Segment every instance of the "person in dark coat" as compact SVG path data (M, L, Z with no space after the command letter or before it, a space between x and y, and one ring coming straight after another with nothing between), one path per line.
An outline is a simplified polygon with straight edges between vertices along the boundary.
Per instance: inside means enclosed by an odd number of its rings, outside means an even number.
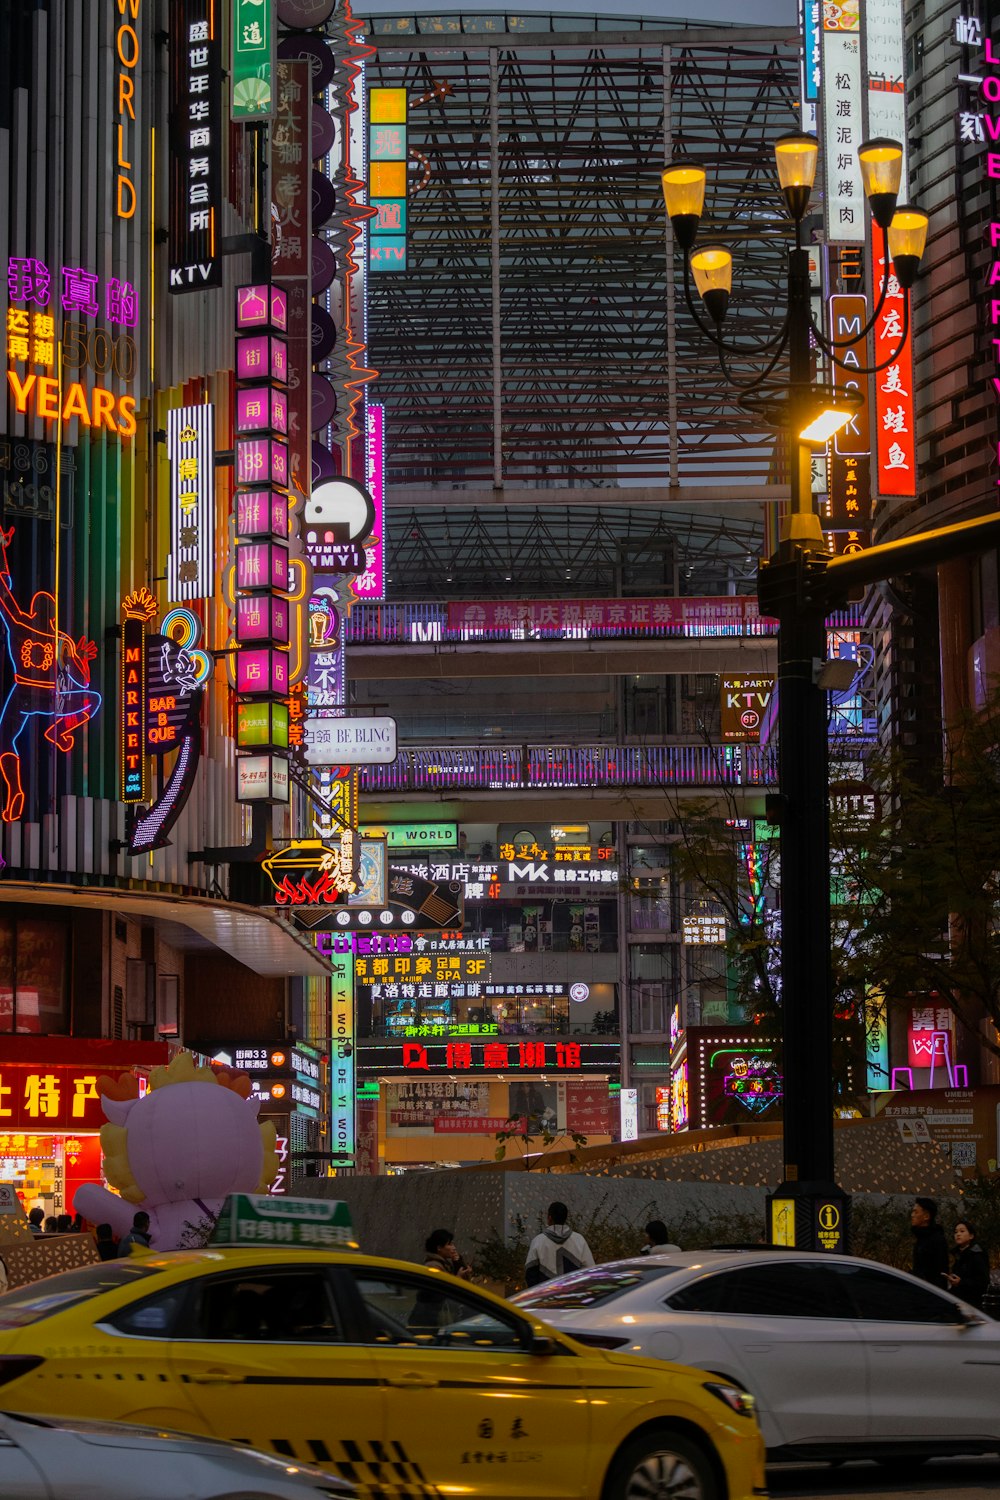
M953 1294L977 1309L982 1309L984 1295L990 1283L989 1257L978 1242L974 1224L966 1219L959 1219L954 1231L955 1249L952 1269L945 1277L946 1286Z
M427 1336L456 1319L459 1314L454 1304L448 1299L446 1290L423 1285L407 1321L409 1328L419 1335ZM426 1267L445 1273L449 1279L455 1277L468 1280L470 1271L455 1244L453 1231L446 1229L432 1231L425 1242L426 1257L424 1263Z
M102 1262L118 1258L118 1245L113 1236L112 1226L106 1223L96 1225L95 1238L97 1251Z
M913 1275L940 1289L946 1285L944 1278L949 1272L949 1256L946 1237L943 1230L937 1221L937 1204L935 1200L925 1197L916 1197L911 1210L911 1226L914 1239L912 1266Z

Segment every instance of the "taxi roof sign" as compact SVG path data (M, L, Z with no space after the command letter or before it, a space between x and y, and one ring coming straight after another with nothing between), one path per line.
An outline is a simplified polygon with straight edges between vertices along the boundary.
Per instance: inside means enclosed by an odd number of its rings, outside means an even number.
M354 1234L348 1205L340 1200L289 1197L282 1195L235 1194L227 1196L209 1240L212 1245L238 1246L251 1245L258 1246L360 1249Z

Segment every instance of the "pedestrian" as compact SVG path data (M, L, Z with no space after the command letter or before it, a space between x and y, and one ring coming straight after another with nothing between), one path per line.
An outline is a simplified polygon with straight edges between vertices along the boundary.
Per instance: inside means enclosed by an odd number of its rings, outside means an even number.
M982 1309L984 1295L990 1283L989 1257L978 1242L975 1225L969 1219L959 1219L954 1231L955 1249L952 1271L945 1273L945 1282L948 1289L954 1295L977 1309Z
M583 1235L568 1226L568 1207L558 1200L549 1205L547 1213L547 1228L533 1238L529 1246L525 1267L526 1285L533 1286L569 1272L594 1265L594 1257Z
M151 1245L151 1239L149 1233L150 1216L145 1211L139 1210L134 1214L132 1228L129 1233L120 1240L117 1253L118 1258L125 1258L131 1255L134 1246L140 1249L149 1249Z
M937 1221L937 1202L929 1197L916 1197L911 1209L911 1227L914 1239L911 1274L939 1288L943 1285L942 1278L949 1272L949 1258L946 1238L943 1230Z
M658 1219L653 1219L646 1224L644 1230L646 1242L640 1249L640 1255L654 1255L666 1252L674 1252L679 1251L681 1247L669 1241L669 1233L664 1222Z
M63 1234L73 1232L73 1216L67 1213L63 1213L58 1216L57 1221L57 1233Z
M453 1231L441 1228L432 1232L425 1242L425 1266L441 1270L465 1280L469 1279L471 1268L456 1247Z
M99 1257L102 1262L117 1258L118 1252L118 1246L113 1237L112 1226L106 1222L96 1226L95 1239Z
M43 1233L43 1227L45 1216L43 1207L39 1206L35 1206L29 1211L28 1218L29 1226L33 1234L40 1235Z
M430 1334L461 1318L460 1306L453 1304L445 1291L432 1285L422 1284L413 1308L407 1320L408 1327L416 1333ZM449 1278L468 1279L469 1271L455 1244L453 1231L443 1228L432 1231L425 1241L425 1266L442 1273Z
M52 1235L58 1233L58 1222L57 1217L53 1215L49 1215L44 1218L43 1225L43 1233L47 1235Z

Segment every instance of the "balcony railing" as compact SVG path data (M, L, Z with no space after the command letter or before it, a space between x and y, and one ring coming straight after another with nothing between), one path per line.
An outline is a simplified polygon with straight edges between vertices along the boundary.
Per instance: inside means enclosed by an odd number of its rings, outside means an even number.
M777 770L775 749L748 745L723 747L700 744L647 746L503 746L447 746L402 748L393 764L361 767L361 787L366 793L468 790L548 790L560 788L703 788L771 785L776 779Z
M777 621L759 615L755 598L748 596L712 596L708 597L607 600L503 601L435 603L427 602L355 605L347 620L347 646L510 643L552 641L755 638L776 636ZM828 628L857 629L861 626L860 609L856 606L830 614Z

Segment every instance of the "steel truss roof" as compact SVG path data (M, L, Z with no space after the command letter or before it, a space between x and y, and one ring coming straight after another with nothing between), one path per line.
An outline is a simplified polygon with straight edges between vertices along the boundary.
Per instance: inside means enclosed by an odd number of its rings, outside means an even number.
M668 295L667 233L657 173L670 155L685 154L706 165L710 186L701 240L727 242L735 253L733 328L752 340L773 335L783 299L787 232L775 181L772 148L775 137L797 127L798 40L787 30L706 29L486 37L374 36L380 52L367 68L369 86L406 86L410 102L409 269L369 277L369 341L379 378L375 391L387 408L389 484L588 484L628 480L760 482L773 475L774 439L736 406L708 342L694 327L680 292L680 260L671 253Z
M492 596L500 587L508 597L542 597L575 592L601 597L649 593L716 594L753 592L757 557L763 540L763 523L704 512L637 511L618 506L580 512L568 506L532 510L494 505L480 508L393 510L389 524L389 596L395 600Z

